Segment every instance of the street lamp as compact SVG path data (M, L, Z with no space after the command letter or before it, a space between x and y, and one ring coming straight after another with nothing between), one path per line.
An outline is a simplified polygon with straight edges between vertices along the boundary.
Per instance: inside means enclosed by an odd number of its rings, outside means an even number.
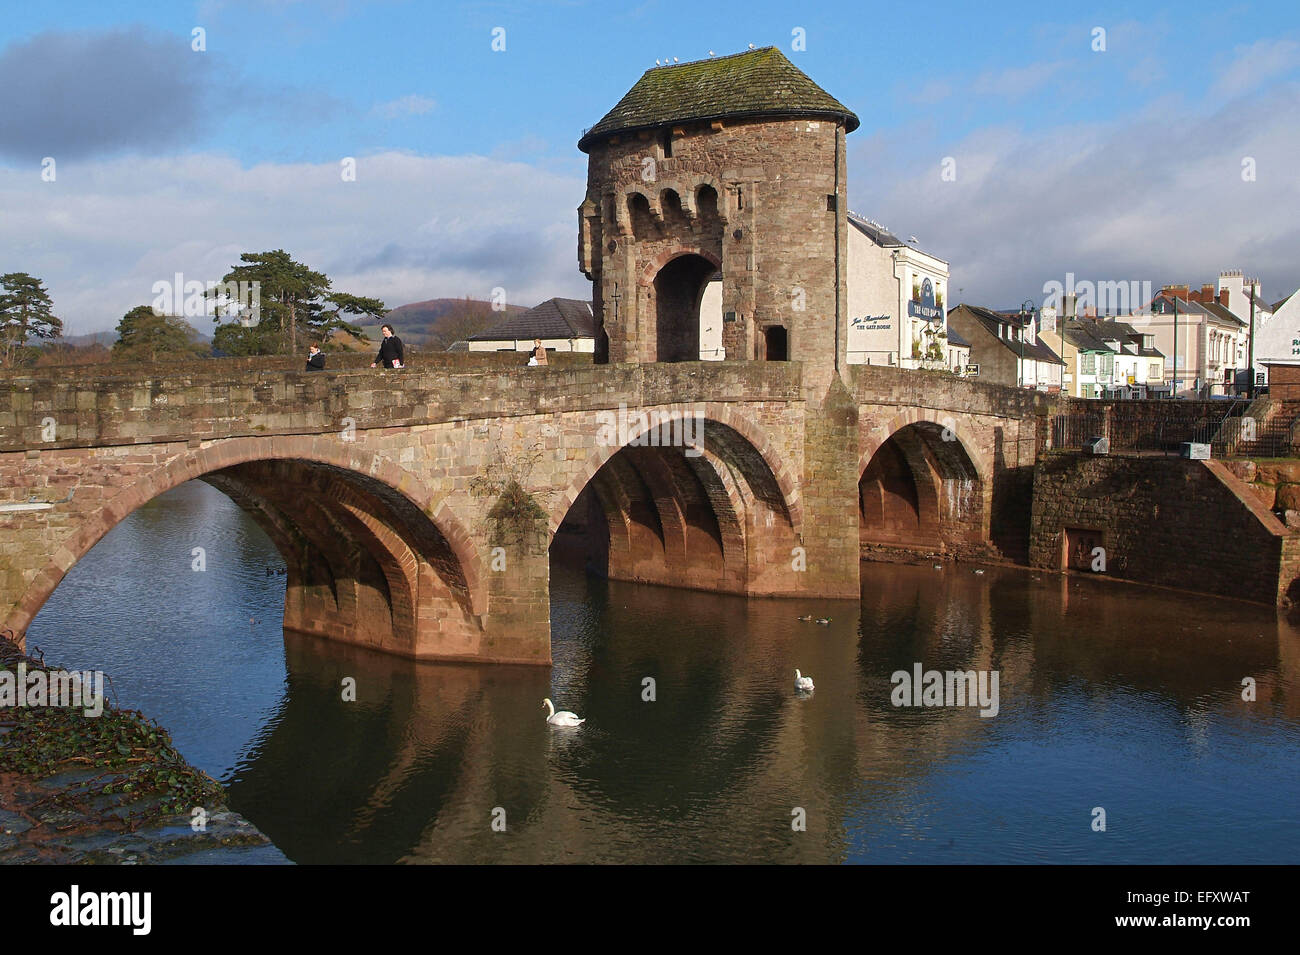
M1021 320L1021 326L1019 332L1018 386L1023 387L1024 335L1024 329L1036 309L1033 300L1025 300L1020 307L1019 313Z

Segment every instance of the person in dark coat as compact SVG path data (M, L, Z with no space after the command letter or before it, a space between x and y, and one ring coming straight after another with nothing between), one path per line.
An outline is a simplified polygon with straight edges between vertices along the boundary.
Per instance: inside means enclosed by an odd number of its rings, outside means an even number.
M377 357L370 367L374 368L379 365L386 368L400 368L404 366L403 346L401 341L395 334L391 325L385 324L380 327L383 337Z
M311 371L324 370L325 364L325 356L318 346L312 344L309 349L309 355L306 361L306 370Z

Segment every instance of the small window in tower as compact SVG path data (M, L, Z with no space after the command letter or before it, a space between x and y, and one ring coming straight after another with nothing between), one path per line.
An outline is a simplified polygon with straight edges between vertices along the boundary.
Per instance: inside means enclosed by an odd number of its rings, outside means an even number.
M783 326L768 326L764 332L764 349L766 361L788 361L788 332Z
M740 210L744 208L744 204L743 189L737 187L737 209Z
M672 158L673 154L672 136L672 132L666 130L661 134L662 152L663 158Z
M826 207L827 211L836 211L837 207L837 196L834 194L827 194L826 199Z

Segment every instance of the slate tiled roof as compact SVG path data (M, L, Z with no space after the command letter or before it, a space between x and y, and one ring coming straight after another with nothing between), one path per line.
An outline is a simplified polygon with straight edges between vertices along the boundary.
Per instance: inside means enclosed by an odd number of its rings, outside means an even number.
M884 229L856 214L849 212L847 216L849 224L856 228L870 239L877 245L884 248L903 247L905 243Z
M1163 305L1166 309L1176 303L1179 315L1185 315L1198 314L1207 315L1211 314L1204 304L1175 297L1165 292L1156 294L1149 306L1136 310L1134 314L1152 314L1156 312L1156 305ZM1172 314L1172 308L1167 312L1161 312L1161 314Z
M962 337L955 329L950 326L947 329L947 340L950 345L957 347L971 347L969 342Z
M1213 315L1223 320L1232 322L1241 327L1246 327L1249 323L1244 321L1234 313L1224 306L1216 302L1207 302L1205 303L1200 303L1204 309Z
M1105 341L1116 341L1123 342L1139 334L1132 325L1112 319L1093 319L1091 330L1093 334Z
M791 63L777 47L771 46L736 54L649 69L612 110L582 136L577 146L585 153L596 140L615 133L694 121L774 115L819 117L844 122L849 133L859 126L859 118Z
M1106 343L1098 338L1085 326L1076 322L1067 320L1062 330L1062 337L1079 350L1095 352L1103 351L1107 352L1112 351Z
M486 330L471 336L470 341L501 341L530 340L534 338L553 339L591 338L595 337L595 325L590 302L561 298L552 298L527 311L514 314Z
M957 308L965 308L988 332L991 336L1016 355L1062 365L1066 364L1053 350L1041 341L1030 342L1013 341L998 336L998 326L1002 325L1017 326L1021 324L1019 315L1015 313L1002 313L978 306L963 304Z

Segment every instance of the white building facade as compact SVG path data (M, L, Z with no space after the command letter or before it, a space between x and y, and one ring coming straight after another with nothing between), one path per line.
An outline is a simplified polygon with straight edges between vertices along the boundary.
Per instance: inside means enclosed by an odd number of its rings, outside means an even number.
M848 214L847 297L849 316L847 359L849 364L879 364L910 368L949 368L964 355L968 358L969 348L949 347L947 340L946 305L949 283L949 263L904 242L874 222L852 213Z

